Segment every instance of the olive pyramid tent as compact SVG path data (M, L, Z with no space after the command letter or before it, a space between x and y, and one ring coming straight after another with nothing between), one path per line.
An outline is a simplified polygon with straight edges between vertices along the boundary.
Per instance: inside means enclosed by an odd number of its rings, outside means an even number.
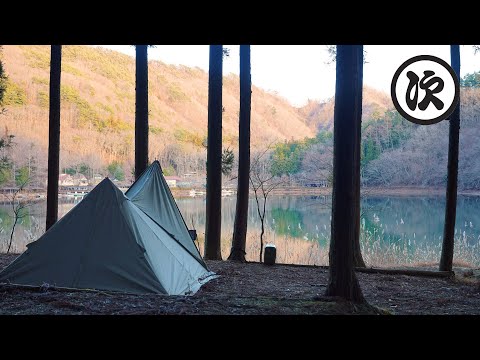
M46 284L58 287L117 291L129 293L157 293L173 295L186 295L195 293L201 285L215 277L214 273L208 271L204 263L199 261L187 251L167 232L128 199L109 179L103 179L84 199L37 240L27 245L27 250L0 273L0 282L5 282L22 285L42 286Z
M155 160L141 175L128 190L125 195L148 216L158 224L166 231L182 246L193 256L200 262L205 265L203 260L189 232L186 224L182 216L166 181L163 175L159 161Z

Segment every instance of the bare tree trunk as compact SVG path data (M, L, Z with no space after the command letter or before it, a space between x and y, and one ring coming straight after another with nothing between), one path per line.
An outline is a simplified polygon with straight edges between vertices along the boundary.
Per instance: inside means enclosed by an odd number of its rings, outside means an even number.
M336 83L334 121L334 146L331 239L329 254L329 282L326 292L326 296L338 296L353 302L365 302L364 298L354 271L353 261L354 257L356 207L359 199L356 189L356 154L355 150L356 144L356 113L355 106L359 103L360 94L358 86L358 77L362 75L359 69L363 55L363 45L338 45L336 55Z
M148 45L136 45L136 97L135 120L135 179L137 179L147 167L148 163L148 49Z
M258 188L254 186L252 181L252 185L254 189L255 198L257 210L258 215L261 222L261 226L260 243L260 249L259 262L262 262L263 250L263 240L264 228L263 223L264 225L264 219L261 212L260 205L257 192Z
M262 186L263 200L263 207L261 221L261 225L260 244L260 260L258 261L262 262L263 254L264 243L263 238L265 232L265 228L264 223L265 223L266 205L268 193L265 193Z
M62 45L51 45L50 85L49 104L49 136L48 159L48 172L47 195L46 230L55 224L58 218L58 190L59 168L60 136L60 97L61 75L61 55Z
M439 269L442 271L451 271L452 269L454 250L454 236L456 216L457 195L458 173L459 142L460 120L460 101L450 117L449 132L448 165L448 169L446 195L446 204L444 230L442 250ZM459 45L451 45L451 66L459 79L460 73L460 54Z
M11 246L13 242L14 230L15 232L16 225L18 221L18 217L16 216L15 215L14 223L12 227L11 233L10 234L9 245L7 250L7 254L9 254L11 247Z
M264 233L264 219L262 218L261 222L261 226L260 243L260 247L259 262L262 262L263 254L264 243L263 239Z
M250 132L251 110L251 73L250 50L250 45L240 45L240 103L239 136L239 153L238 176L237 197L233 236L231 252L228 259L238 261L245 262L245 256L248 213L249 191L250 153Z
M354 117L355 135L356 133L355 144L355 174L354 178L355 182L355 198L359 200L355 202L355 224L354 247L353 252L354 260L354 267L366 267L366 266L361 253L360 240L360 219L361 213L360 190L361 186L360 179L361 151L361 129L362 107L363 83L363 55L358 66L359 75L356 83L358 94L355 98Z
M207 178L206 201L206 213L205 259L212 260L222 260L221 255L221 189L222 169L221 165L222 155L222 84L223 62L223 45L210 45L208 101L208 128L207 161Z

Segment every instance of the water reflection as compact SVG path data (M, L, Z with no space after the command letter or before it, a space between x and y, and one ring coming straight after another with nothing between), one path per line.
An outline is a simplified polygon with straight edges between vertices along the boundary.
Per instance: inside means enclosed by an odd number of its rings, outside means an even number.
M368 197L362 199L361 242L365 255L372 264L399 263L412 263L416 261L438 261L443 231L445 199L437 197ZM331 207L331 196L271 196L267 203L266 226L266 241L277 243L282 241L284 262L308 262L312 259L312 263L321 264L328 262L328 247L330 235ZM455 251L457 255L476 266L480 266L480 197L459 196L458 201ZM26 216L20 221L15 232L14 251L23 251L27 243L33 241L43 234L45 227L46 201L39 201L29 205ZM205 229L205 198L178 198L178 205L188 226L196 229L202 239ZM222 231L224 252L228 253L234 221L236 197L224 197L222 201ZM251 198L249 203L248 218L248 227L251 252L257 251L260 226L255 200ZM0 245L4 251L13 223L11 206L7 204L0 204ZM81 199L63 199L59 205L59 218L76 205ZM257 260L256 254L251 258ZM309 252L303 255L299 252Z

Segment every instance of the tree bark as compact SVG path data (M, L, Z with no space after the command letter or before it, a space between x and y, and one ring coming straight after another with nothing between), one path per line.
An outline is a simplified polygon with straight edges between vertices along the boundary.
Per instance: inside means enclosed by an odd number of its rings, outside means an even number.
M222 260L221 253L221 193L222 169L221 165L222 155L222 90L223 56L223 45L210 45L209 72L208 99L208 129L207 162L206 215L205 259L212 260Z
M457 194L458 172L459 142L460 120L460 100L450 117L449 132L448 166L446 196L446 204L444 228L442 250L439 269L441 271L452 271L454 248L454 237L456 216ZM459 45L451 45L451 65L458 78L460 77L460 56Z
M58 218L58 190L59 168L60 136L60 96L61 74L61 55L62 45L51 45L50 81L49 96L49 134L48 157L48 172L47 195L46 230L55 224Z
M354 178L355 182L355 196L358 200L355 204L355 225L354 248L353 255L354 253L354 267L366 267L366 266L361 253L360 238L360 217L361 213L360 190L361 185L360 178L361 152L361 121L362 115L363 81L363 53L361 58L357 60L360 61L358 67L359 75L356 83L358 94L355 99L354 116L354 122L356 136L355 140L355 174Z
M336 55L336 83L334 121L334 146L331 239L329 254L329 282L326 292L326 296L338 296L347 300L360 303L365 301L354 271L353 261L354 257L356 206L359 201L359 194L356 190L356 154L355 150L356 144L356 107L361 97L358 85L359 78L362 74L359 68L363 57L363 45L338 45Z
M148 84L148 45L136 45L136 87L135 122L135 180L139 177L148 166Z
M233 236L231 252L228 259L231 260L245 262L245 256L248 213L249 191L250 153L250 133L251 111L251 73L250 50L250 45L240 45L240 105L239 128L239 153L238 176L237 197Z

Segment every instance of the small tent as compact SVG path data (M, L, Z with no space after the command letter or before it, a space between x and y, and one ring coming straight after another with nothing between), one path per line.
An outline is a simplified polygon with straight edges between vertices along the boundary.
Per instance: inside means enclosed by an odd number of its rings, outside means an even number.
M194 294L202 284L213 278L215 274L208 271L203 262L199 261L174 240L172 236L130 201L109 179L105 179L92 190L83 200L36 241L27 245L27 250L0 273L0 281L23 285L41 286L45 284L58 287L107 290L131 293L157 293L173 295Z
M156 159L141 175L133 185L128 190L125 195L148 216L156 222L187 250L193 256L199 261L204 264L203 260L189 233L187 226L181 214L168 185L163 175L160 164Z

